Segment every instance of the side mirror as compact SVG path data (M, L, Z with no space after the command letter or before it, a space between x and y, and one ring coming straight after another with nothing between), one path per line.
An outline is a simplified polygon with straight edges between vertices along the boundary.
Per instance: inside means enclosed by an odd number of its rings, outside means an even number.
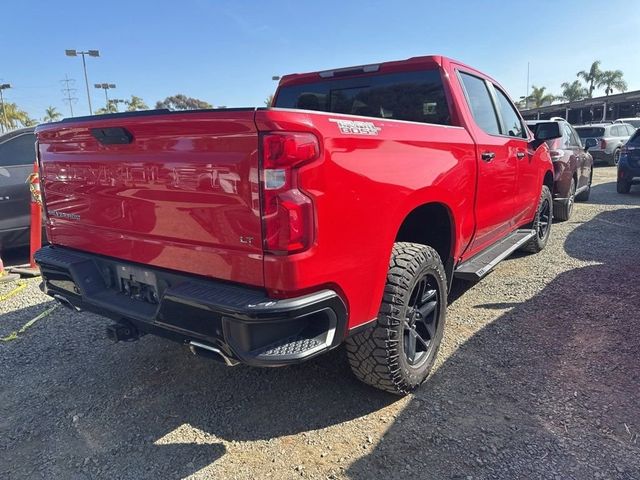
M597 144L597 140L594 138L588 138L585 140L584 147L585 151L596 146Z
M563 137L560 128L560 122L551 121L549 122L541 122L536 124L534 134L535 139L532 143L534 148L537 148L545 141Z

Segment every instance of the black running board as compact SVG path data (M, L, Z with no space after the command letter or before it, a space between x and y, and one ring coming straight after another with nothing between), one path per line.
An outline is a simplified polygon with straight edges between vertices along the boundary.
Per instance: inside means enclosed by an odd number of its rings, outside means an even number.
M460 264L456 269L454 273L455 277L469 281L478 281L491 271L499 262L507 257L527 242L536 234L535 230L523 229L515 231L505 238L494 244L470 259Z

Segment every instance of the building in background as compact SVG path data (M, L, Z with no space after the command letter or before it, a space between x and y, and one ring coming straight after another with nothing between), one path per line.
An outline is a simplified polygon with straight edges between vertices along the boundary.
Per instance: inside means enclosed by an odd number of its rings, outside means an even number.
M553 104L540 107L520 110L525 120L549 119L553 117L561 117L576 125L593 122L612 121L619 118L640 117L640 90L628 92L570 102Z

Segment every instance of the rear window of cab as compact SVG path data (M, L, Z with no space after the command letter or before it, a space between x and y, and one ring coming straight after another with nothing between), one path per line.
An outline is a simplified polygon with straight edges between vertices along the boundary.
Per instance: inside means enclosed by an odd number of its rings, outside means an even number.
M451 121L450 111L439 69L394 73L344 78L334 78L312 83L280 87L274 107L318 111L401 120L436 124L449 125Z

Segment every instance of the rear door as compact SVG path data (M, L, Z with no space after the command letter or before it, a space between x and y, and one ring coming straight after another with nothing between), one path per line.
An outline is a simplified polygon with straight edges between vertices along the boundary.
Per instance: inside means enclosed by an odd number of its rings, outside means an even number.
M500 123L490 83L484 79L471 73L459 70L458 73L474 123L472 133L476 142L478 159L478 172L476 202L476 231L474 239L468 253L469 257L508 234L513 228L514 211L517 192L517 165L516 152L519 146L513 143L513 139L502 134Z
M574 153L577 163L577 167L578 183L575 187L580 188L588 185L591 175L591 165L587 154L584 149L577 133L569 123L564 123L564 129L568 132L569 138L569 147Z
M0 143L0 232L14 231L27 228L30 223L30 196L29 189L26 179L32 171L35 160L35 136L33 132L25 132ZM4 245L9 248L12 245Z
M516 192L514 203L514 228L533 216L539 202L540 189L539 174L539 166L533 162L533 156L529 150L529 135L520 116L506 94L497 86L492 84L498 113L501 123L502 135L506 137L505 141L508 148L508 154L511 161L517 163L517 176L514 187Z

